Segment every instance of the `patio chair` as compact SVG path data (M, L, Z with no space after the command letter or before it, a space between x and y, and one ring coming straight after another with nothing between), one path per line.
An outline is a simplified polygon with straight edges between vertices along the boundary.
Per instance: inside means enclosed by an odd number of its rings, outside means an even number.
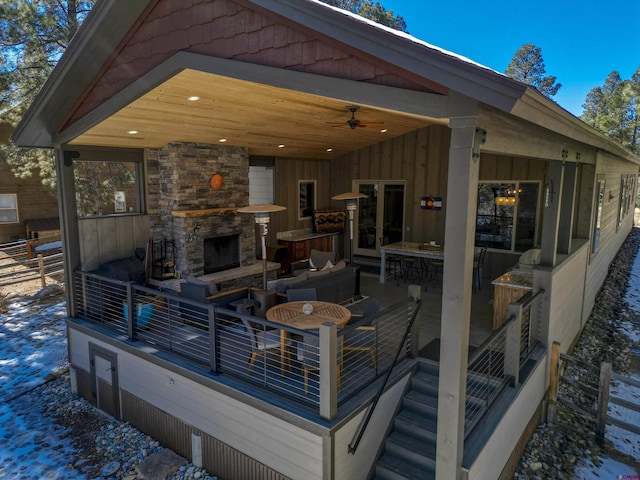
M200 307L182 302L179 302L179 309L183 323L187 323L202 328L208 328L208 310L204 307ZM202 302L207 303L211 303L211 300L207 300L208 293L208 289L205 285L201 285L192 283L183 283L181 286L180 297Z
M286 293L288 302L297 301L317 301L317 292L315 288L309 288L293 289L289 288Z
M362 324L353 330L345 333L342 337L342 352L349 351L363 351L368 352L374 368L376 367L375 348L375 343L376 327L373 323L377 314L383 310L382 305L375 299L370 299L369 303L366 307L361 317L353 316L347 325L361 322Z
M265 355L270 351L275 351L280 352L281 346L281 342L279 330L273 329L260 330L255 328L248 319L244 317L246 315L250 315L246 305L238 305L237 312L243 315L240 319L244 325L246 332L249 334L251 343L251 355L249 361L248 374L251 375L254 363L258 355ZM266 356L265 358L265 370L266 368Z
M308 394L308 380L309 372L314 371L319 371L320 359L319 337L316 335L311 335L307 334L302 336L302 340L297 342L296 356L301 365L303 372L305 394ZM340 388L341 366L341 362L338 361L337 366L337 387ZM337 360L341 359L342 355L341 342L338 342L338 349Z

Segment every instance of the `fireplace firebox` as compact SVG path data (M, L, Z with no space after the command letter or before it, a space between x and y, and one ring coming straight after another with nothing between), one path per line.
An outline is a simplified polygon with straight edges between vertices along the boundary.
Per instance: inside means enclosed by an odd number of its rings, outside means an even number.
M209 237L204 239L204 275L222 271L234 268L240 267L240 234L234 234Z

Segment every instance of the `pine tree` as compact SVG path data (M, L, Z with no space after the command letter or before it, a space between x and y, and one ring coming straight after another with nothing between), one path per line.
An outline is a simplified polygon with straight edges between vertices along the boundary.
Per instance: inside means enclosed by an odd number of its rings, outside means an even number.
M393 11L385 9L379 2L370 0L322 0L324 3L344 9L376 22L394 29L406 32L406 24L403 18L399 15L395 16Z
M2 122L16 126L46 80L82 21L86 16L95 0L10 0L0 2L0 114ZM54 162L51 151L38 149L20 149L12 145L0 145L0 161L6 161L17 177L29 177L35 168L39 168L44 185L55 186Z
M508 66L505 72L506 75L534 87L542 94L550 98L554 96L562 86L556 82L556 76L545 76L546 71L540 47L537 47L533 44L524 44L515 54Z
M586 96L583 110L582 120L606 134L633 152L640 154L640 67L634 74L630 80L623 80L616 71L610 73L602 86L593 88Z

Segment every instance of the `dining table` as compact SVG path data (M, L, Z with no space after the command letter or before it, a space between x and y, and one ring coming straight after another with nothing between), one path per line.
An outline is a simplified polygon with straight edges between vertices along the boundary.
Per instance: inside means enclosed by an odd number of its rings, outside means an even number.
M345 307L334 303L322 301L293 301L275 305L266 311L266 319L272 322L301 330L318 330L323 323L330 322L335 324L339 328L345 326L349 321L351 317L351 312ZM288 334L286 329L280 329L281 351L281 373L284 375L287 341Z
M386 258L387 254L391 254L399 256L414 257L444 261L444 246L436 244L412 242L407 242L403 241L380 246L381 256L380 283L385 283L386 277Z

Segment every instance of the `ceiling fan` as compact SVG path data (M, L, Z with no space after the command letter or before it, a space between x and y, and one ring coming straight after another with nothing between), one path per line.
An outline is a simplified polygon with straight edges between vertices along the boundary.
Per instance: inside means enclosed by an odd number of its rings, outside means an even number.
M355 105L350 105L352 106L347 107L351 114L351 118L345 122L341 122L333 124L333 126L342 126L346 124L353 130L354 130L358 127L376 126L380 126L384 125L384 122L380 122L362 121L356 118L355 119L355 114L359 107Z

